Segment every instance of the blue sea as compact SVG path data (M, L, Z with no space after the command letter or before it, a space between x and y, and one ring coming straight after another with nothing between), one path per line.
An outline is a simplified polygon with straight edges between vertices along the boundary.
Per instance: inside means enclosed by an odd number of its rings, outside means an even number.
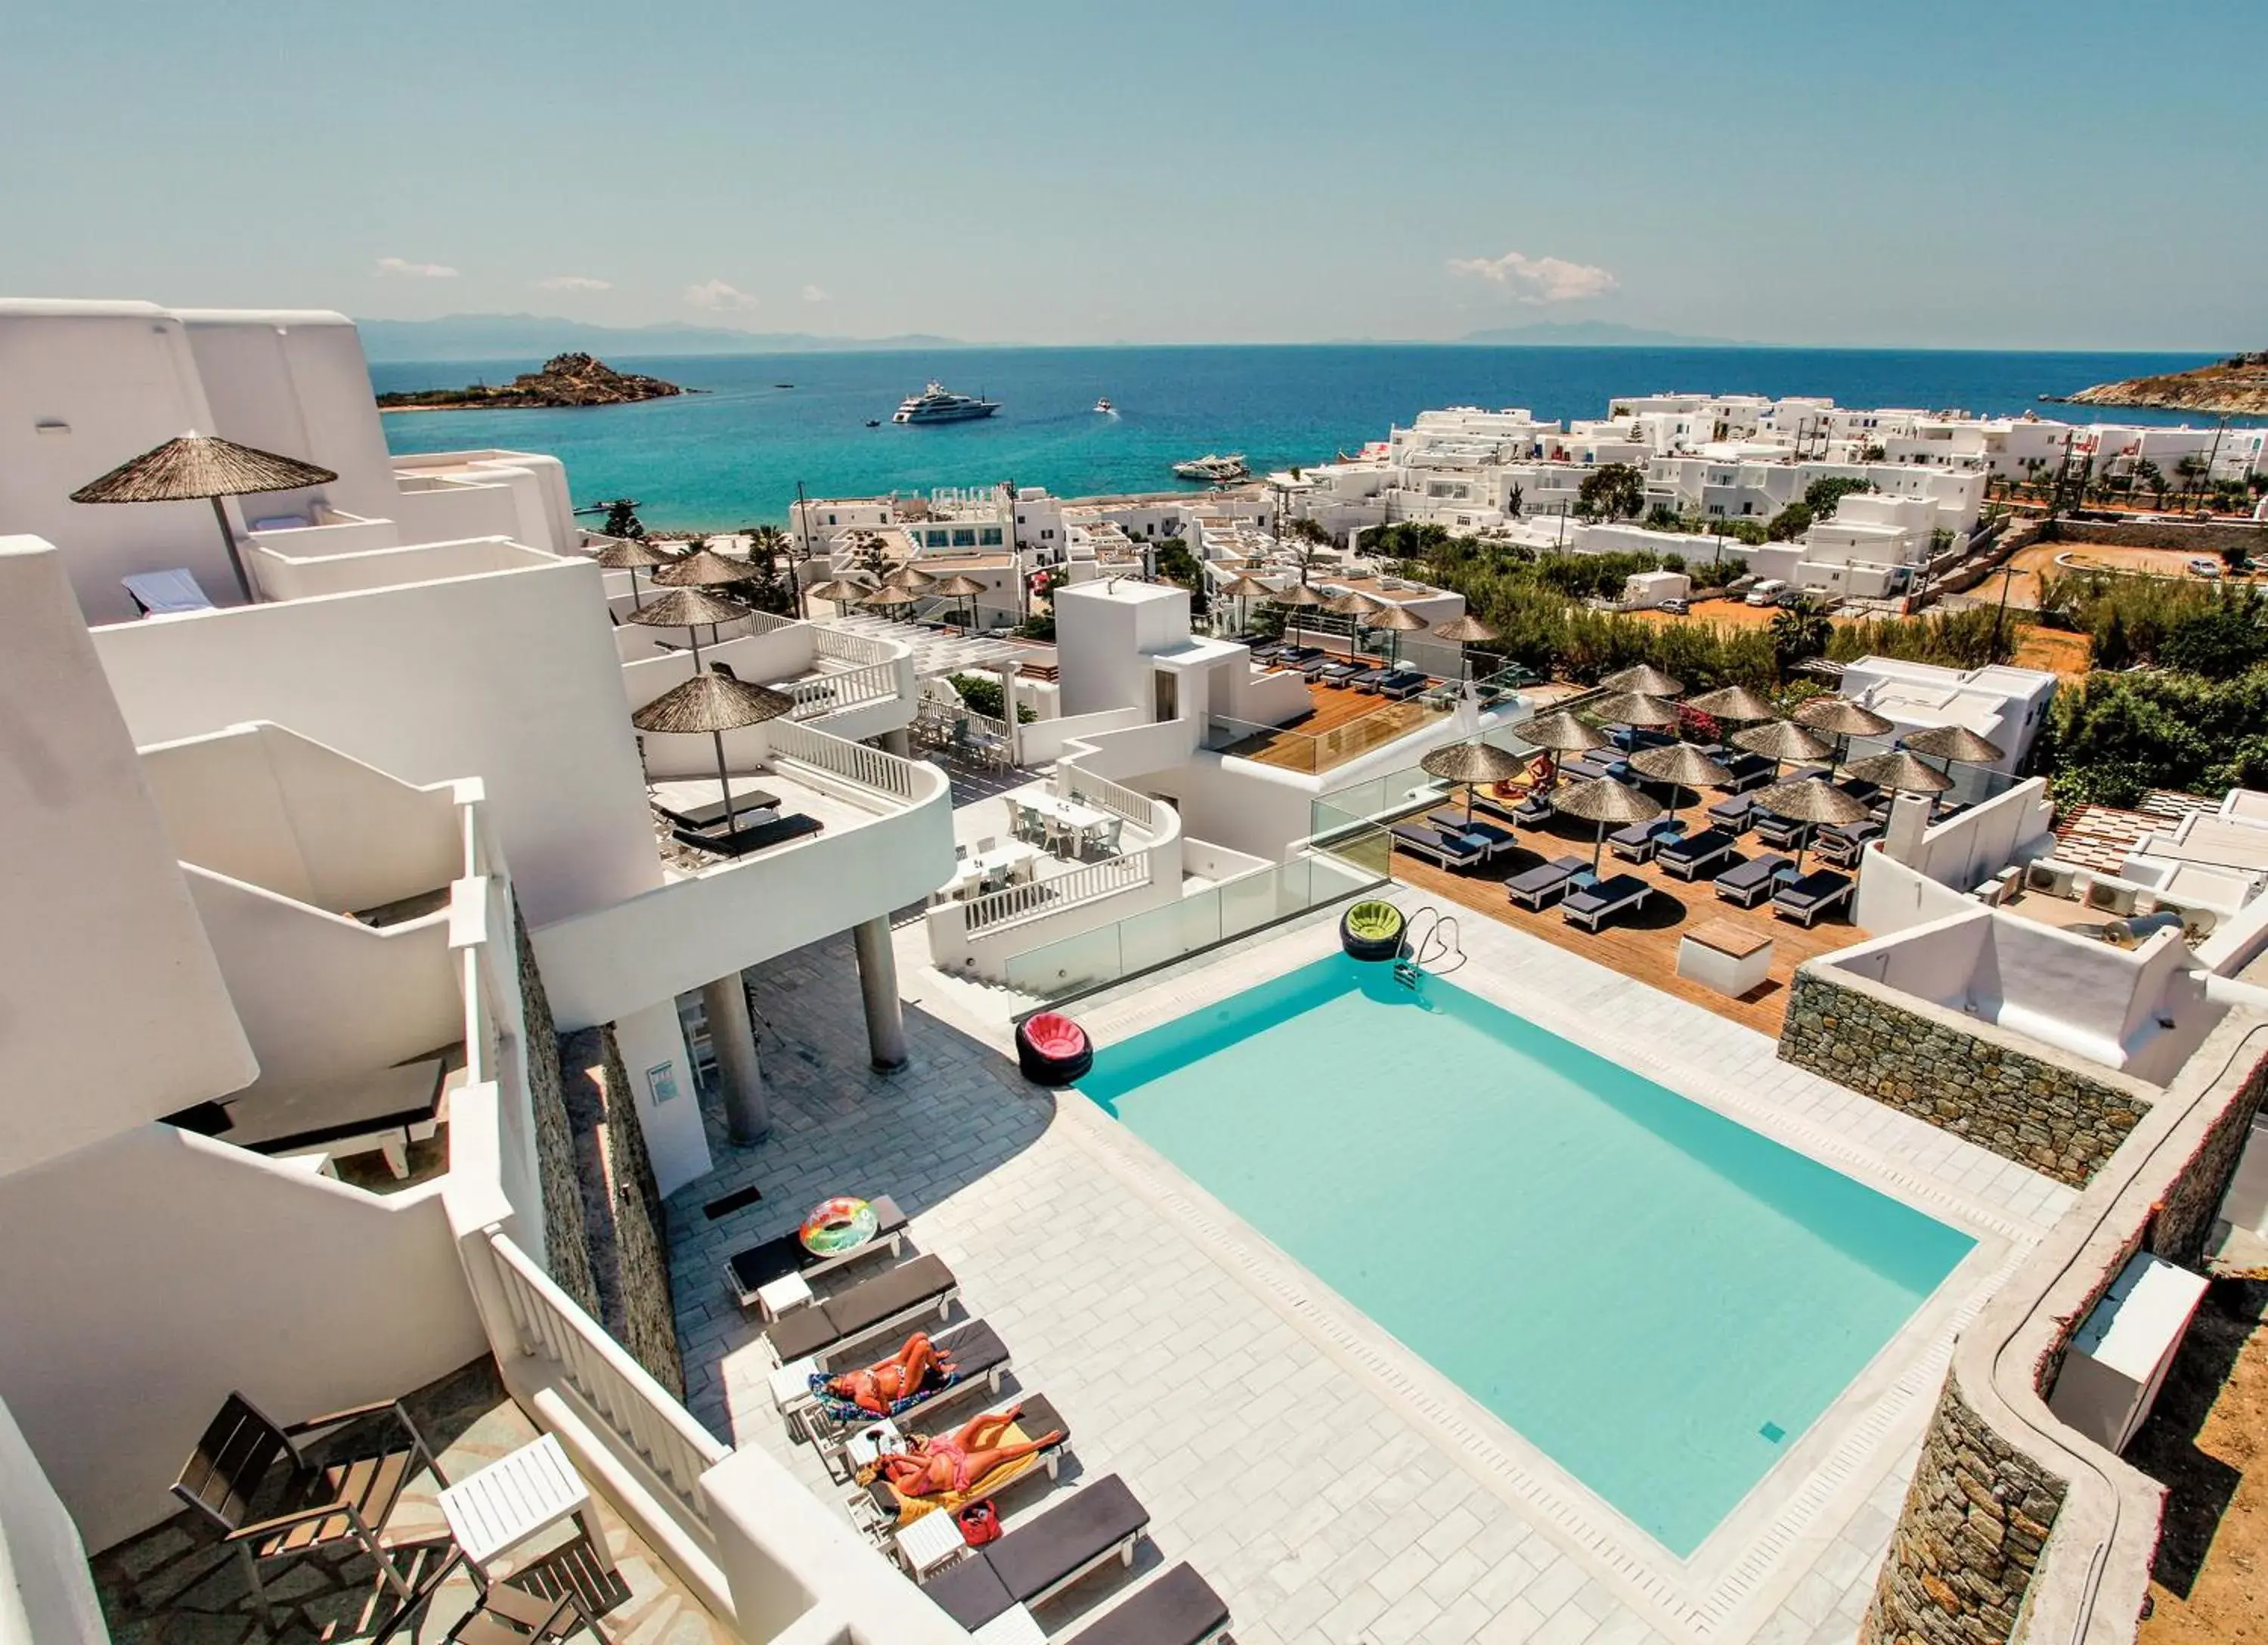
M854 495L1014 482L1065 495L1172 489L1172 463L1211 453L1243 453L1256 472L1352 452L1425 409L1459 403L1526 407L1546 419L1604 417L1613 396L1666 391L1828 395L1841 403L2058 415L2036 395L2205 363L2207 357L2019 352L1348 345L967 350L671 358L609 358L610 365L659 376L701 393L618 408L395 414L383 419L396 453L503 446L552 454L564 461L578 502L635 496L649 526L719 530L784 519L799 480L812 495ZM899 401L932 378L1002 402L992 419L957 424L899 427L887 421ZM503 381L539 360L373 365L379 392ZM2176 415L2080 409L2080 416L2174 424ZM1092 409L1099 395L1115 402L1115 416Z

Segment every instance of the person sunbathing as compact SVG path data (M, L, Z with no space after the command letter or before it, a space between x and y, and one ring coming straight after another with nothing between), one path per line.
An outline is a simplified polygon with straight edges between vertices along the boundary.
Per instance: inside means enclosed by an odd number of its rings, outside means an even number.
M1001 1467L1062 1442L1066 1435L1060 1429L1038 1438L1006 1444L999 1442L1020 1413L1020 1406L1004 1413L979 1415L953 1434L912 1439L908 1451L878 1456L875 1470L903 1496L916 1498L966 1492Z
M933 1373L941 1379L952 1377L957 1369L950 1359L938 1351L925 1332L916 1331L895 1355L874 1364L826 1379L825 1392L854 1405L871 1415L890 1415L899 1402L917 1394Z

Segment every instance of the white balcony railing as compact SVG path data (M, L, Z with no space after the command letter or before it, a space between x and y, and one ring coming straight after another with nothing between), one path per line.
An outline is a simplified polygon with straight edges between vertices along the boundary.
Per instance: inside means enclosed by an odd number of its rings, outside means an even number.
M849 631L822 623L815 626L814 641L817 653L821 656L861 665L895 661L902 653L902 648L874 638Z
M796 682L788 688L797 704L792 715L797 720L815 719L859 704L896 697L899 690L899 672L895 660L886 660L840 673Z
M1154 803L1148 796L1073 765L1065 764L1064 787L1071 799L1084 800L1146 830L1154 823Z
M972 934L1028 918L1048 915L1147 883L1151 876L1151 853L1147 849L1104 859L1062 875L1017 885L971 899L963 904L965 930Z
M910 802L916 797L917 769L913 763L866 745L828 734L789 719L774 719L767 727L772 753L795 760L859 785Z
M694 1521L708 1527L707 1505L699 1484L702 1474L727 1458L732 1451L699 1425L686 1409L596 1323L500 1229L490 1229L486 1236L497 1258L496 1271L523 1354L549 1361L622 1441L649 1464Z

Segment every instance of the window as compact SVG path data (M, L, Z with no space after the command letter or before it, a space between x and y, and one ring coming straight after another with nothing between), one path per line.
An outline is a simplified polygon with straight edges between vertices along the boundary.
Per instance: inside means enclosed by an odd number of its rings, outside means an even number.
M979 546L997 547L1001 546L1004 541L1002 529L997 526L980 528L979 535Z
M951 542L953 547L973 547L976 545L976 534L974 527L954 527L951 534Z
M1043 541L1050 540L1054 537L1055 534L1052 528L1043 528L1041 535Z
M838 524L837 516L830 512L827 518L827 523L831 527Z
M943 529L931 529L925 535L925 545L932 548L942 548L947 546L947 535Z

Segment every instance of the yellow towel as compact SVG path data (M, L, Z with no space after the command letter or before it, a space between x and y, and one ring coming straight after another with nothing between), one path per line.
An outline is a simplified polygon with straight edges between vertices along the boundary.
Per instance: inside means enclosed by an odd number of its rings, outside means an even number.
M888 1488L897 1504L898 1523L902 1527L937 1510L954 1511L1003 1487L1044 1462L1044 1453L1034 1452L998 1467L962 1491L948 1491L921 1496L907 1495L892 1484ZM1012 1422L1001 1435L998 1443L1004 1446L1026 1442L1032 1437ZM862 1470L863 1482L878 1476L879 1469Z

